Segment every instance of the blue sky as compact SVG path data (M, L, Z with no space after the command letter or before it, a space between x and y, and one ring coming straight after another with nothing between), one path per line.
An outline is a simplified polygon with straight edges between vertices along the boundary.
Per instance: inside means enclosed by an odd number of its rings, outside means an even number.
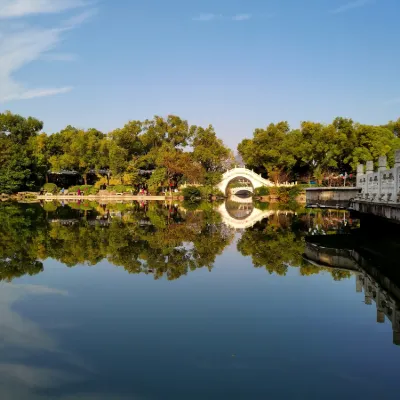
M329 122L336 116L347 116L364 123L381 123L400 117L400 54L398 47L400 36L400 0L94 0L0 0L0 109L37 117L45 121L45 132L52 133L69 124L84 128L95 127L106 132L122 125L129 120L150 118L154 115L177 114L195 124L213 124L219 136L233 148L243 137L251 137L254 128L263 127L272 122L287 120L295 128L304 120Z

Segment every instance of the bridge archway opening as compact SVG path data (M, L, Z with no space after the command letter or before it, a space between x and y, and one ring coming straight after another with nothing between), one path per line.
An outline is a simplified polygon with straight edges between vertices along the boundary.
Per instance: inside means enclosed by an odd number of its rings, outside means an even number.
M245 220L252 214L254 209L254 205L252 201L248 201L244 202L238 196L234 195L228 199L225 203L225 207L228 214L231 218L238 221Z
M251 197L254 192L254 188L252 182L248 178L240 176L236 176L229 181L226 186L225 194L229 196L237 196L243 198Z

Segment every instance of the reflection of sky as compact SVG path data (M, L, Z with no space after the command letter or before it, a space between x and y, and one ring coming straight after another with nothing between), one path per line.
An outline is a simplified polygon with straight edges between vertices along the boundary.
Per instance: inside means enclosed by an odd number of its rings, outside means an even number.
M391 398L397 391L397 378L400 365L400 349L392 344L392 332L390 323L376 324L376 306L365 306L362 294L356 293L354 278L335 283L328 272L303 278L297 268L290 268L286 277L271 275L264 269L254 269L249 258L243 258L232 246L219 257L212 272L204 269L194 271L176 281L154 280L152 276L128 274L122 269L103 262L94 267L66 268L53 261L45 262L45 273L16 280L18 285L4 284L0 286L0 305L2 312L1 333L4 343L0 360L1 398L22 399L105 399L134 398L157 399L214 399L314 398L318 399Z

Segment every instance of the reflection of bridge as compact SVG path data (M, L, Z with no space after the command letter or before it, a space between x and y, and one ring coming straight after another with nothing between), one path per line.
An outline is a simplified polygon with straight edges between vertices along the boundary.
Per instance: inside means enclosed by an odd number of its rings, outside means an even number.
M235 229L245 229L249 228L253 226L258 222L273 215L280 214L293 214L290 211L260 210L256 208L253 208L252 212L246 217L243 219L237 219L231 216L226 207L226 203L223 203L218 207L218 211L221 215L224 223L229 226Z
M232 180L238 178L242 178L246 179L251 182L253 189L258 188L264 186L273 186L272 182L268 180L263 178L259 175L253 171L246 168L233 168L223 174L221 182L217 185L220 190L225 193L228 185ZM244 190L250 190L247 186ZM234 188L237 189L239 188Z
M240 197L235 195L231 195L229 198L229 200L235 203L248 204L252 204L253 202L253 201L252 197Z
M231 195L235 195L241 192L248 192L253 193L253 187L251 186L241 186L243 187L238 187L230 188L230 193Z

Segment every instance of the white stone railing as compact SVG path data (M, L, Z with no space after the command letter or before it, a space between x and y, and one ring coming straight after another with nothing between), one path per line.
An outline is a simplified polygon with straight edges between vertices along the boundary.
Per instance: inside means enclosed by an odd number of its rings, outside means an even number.
M378 166L378 171L374 172L373 160L366 163L366 170L364 171L364 164L359 164L357 168L357 186L362 189L359 195L359 199L376 203L384 202L396 204L400 204L400 150L397 150L395 154L395 164L393 168L389 169L387 167L387 157L383 156L379 157Z
M255 180L263 186L283 186L287 187L296 186L297 182L292 183L286 182L276 184L269 180L264 178L260 175L253 171L246 168L240 167L236 167L227 171L223 175L223 180L232 179L239 176L245 178L249 179L250 181Z

